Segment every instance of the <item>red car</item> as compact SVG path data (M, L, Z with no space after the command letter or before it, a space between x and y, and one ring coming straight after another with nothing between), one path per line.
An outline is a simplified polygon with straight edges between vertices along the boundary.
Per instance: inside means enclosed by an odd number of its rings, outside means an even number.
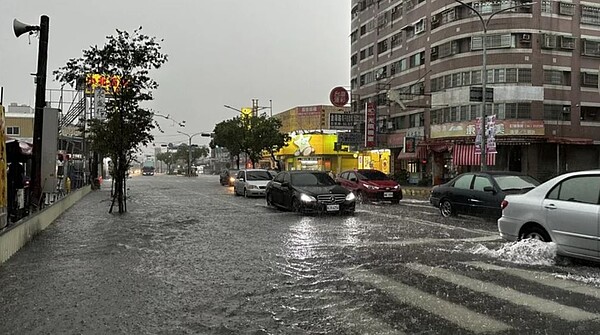
M357 198L357 202L378 201L390 201L397 205L402 198L402 191L400 185L395 181L391 179L384 173L378 170L371 169L347 170L339 174L337 181L344 187L354 192Z

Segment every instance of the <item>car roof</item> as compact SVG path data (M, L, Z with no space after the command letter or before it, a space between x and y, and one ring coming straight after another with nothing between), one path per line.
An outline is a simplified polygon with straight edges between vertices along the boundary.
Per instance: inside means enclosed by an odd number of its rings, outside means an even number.
M308 174L306 173L315 174L321 173L323 174L327 174L327 172L326 171L322 171L306 170L294 170L290 171L285 171L288 172L291 174Z
M268 172L268 170L266 169L244 169L246 170L242 170L245 171L249 172L254 171L264 171Z

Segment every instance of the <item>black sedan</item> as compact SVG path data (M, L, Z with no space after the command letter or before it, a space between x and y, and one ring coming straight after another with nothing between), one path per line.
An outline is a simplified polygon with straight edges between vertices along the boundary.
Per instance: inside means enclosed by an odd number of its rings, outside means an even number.
M530 176L516 172L500 171L487 171L485 172L474 172L461 174L447 183L436 186L432 189L429 200L432 205L440 209L441 215L445 217L453 216L459 214L463 214L487 217L493 219L497 219L502 216L501 203L506 195L511 194L520 194L525 193L534 188L540 184L537 180Z
M285 171L280 173L267 185L266 192L266 200L268 205L277 207L302 213L340 213L353 214L355 210L355 197L353 193L347 189L341 186L325 172L321 171Z

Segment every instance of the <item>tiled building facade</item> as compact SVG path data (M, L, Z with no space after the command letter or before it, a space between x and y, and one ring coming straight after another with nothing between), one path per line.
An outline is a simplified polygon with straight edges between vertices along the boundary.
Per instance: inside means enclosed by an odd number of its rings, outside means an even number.
M351 87L353 112L363 113L367 102L377 104L378 134L377 147L391 149L396 155L394 170L406 169L436 183L446 180L458 172L480 169L480 155L475 153L477 118L482 116L482 102L478 102L475 89L482 86L482 69L485 58L487 88L493 89L493 99L486 104L485 116L495 115L495 135L493 140L497 153L487 156L488 169L522 171L544 180L562 172L600 167L600 96L598 82L600 63L600 1L539 1L529 5L524 1L459 2L455 0L353 0L351 20ZM485 57L483 50L483 24L475 11L487 22L487 39ZM415 149L406 150L407 141L416 144Z

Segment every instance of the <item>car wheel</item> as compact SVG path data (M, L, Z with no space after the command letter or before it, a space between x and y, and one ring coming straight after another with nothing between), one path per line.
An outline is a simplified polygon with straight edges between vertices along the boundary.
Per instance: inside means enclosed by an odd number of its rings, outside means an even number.
M273 206L272 197L271 193L266 193L266 197L265 195L267 206Z
M238 194L236 189L234 186L234 194L235 196L239 196L239 194Z
M442 200L440 204L440 212L442 216L447 218L455 215L455 212L452 203L448 200Z
M364 192L358 191L357 190L356 197L356 202L359 203L367 203L366 198L363 193Z
M292 203L292 210L295 212L302 213L302 206L300 200L297 198L293 198Z
M532 226L525 228L521 234L520 239L534 239L539 240L543 242L551 242L551 239L547 232L542 228L538 226Z

